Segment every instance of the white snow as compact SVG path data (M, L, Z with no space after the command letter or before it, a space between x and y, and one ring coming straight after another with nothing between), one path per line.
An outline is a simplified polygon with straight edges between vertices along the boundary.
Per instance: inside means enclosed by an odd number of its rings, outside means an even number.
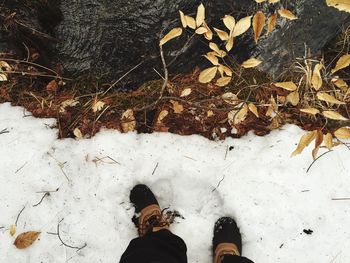
M110 130L104 130L91 139L77 140L71 139L57 140L57 130L50 128L56 122L51 119L37 119L24 116L24 108L12 107L8 103L0 105L0 131L6 127L10 133L0 134L0 261L6 263L62 263L118 262L129 241L138 234L131 220L134 211L129 202L129 190L137 183L145 183L153 190L162 206L178 210L186 219L178 219L171 227L172 231L182 237L187 244L189 262L212 263L211 248L212 230L215 220L221 216L234 215L240 227L243 237L243 254L258 263L285 262L350 262L350 200L336 201L331 198L350 197L350 151L342 145L319 159L306 174L307 169L312 161L310 148L295 158L289 158L303 132L298 127L289 125L264 137L258 137L251 134L240 139L230 139L220 142L213 142L199 136L182 137L177 135L159 133L150 135L124 134ZM27 249L19 250L13 245L16 236L24 231L41 231L40 239ZM57 236L49 233L56 233L58 223L61 219L60 236L68 245L80 247L87 243L86 247L79 251L63 246ZM11 238L8 228L14 223L20 211L25 206L18 220L16 235ZM44 195L39 192L58 189L58 191L43 199L42 203L34 207ZM303 228L315 231L310 236L303 233ZM105 158L101 161L93 162L97 158ZM230 151L226 152L229 146L235 147ZM114 163L108 156L121 164Z

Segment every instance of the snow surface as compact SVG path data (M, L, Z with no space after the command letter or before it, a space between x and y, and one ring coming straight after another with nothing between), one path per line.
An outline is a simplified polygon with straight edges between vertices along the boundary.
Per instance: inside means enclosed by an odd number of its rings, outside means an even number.
M104 130L91 139L77 140L71 139L57 140L57 130L50 128L56 122L51 119L38 119L24 116L24 109L6 104L0 104L0 131L6 127L10 133L0 134L0 262L9 263L70 262L74 263L117 262L131 239L137 236L137 232L131 220L134 211L129 202L129 191L136 183L147 183L156 194L161 205L179 211L186 219L178 219L170 228L187 242L189 262L212 263L211 249L212 229L215 221L221 216L235 216L243 235L243 254L258 263L285 262L350 262L350 201L336 201L331 198L350 197L350 150L342 146L322 157L305 173L312 160L309 148L296 158L289 158L303 132L298 127L289 125L264 137L258 137L251 134L240 139L230 139L220 142L213 142L199 136L182 137L177 135L159 133L150 135L124 134L110 130ZM27 231L41 231L40 239L29 248L20 251L12 244L17 234ZM80 251L62 246L57 236L57 225L61 218L60 237L69 245L78 247L88 244ZM25 206L18 220L16 235L11 237L9 233L9 226L14 224L20 211ZM44 194L36 192L57 190L36 206ZM302 232L306 228L314 231L310 236ZM229 146L235 147L230 151L226 152ZM112 157L119 165L106 157ZM105 158L96 162L97 158Z

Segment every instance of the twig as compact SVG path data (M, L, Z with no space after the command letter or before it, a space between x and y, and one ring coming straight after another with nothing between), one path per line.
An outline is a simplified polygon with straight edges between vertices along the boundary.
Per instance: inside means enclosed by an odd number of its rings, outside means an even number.
M69 183L70 181L70 179L69 178L63 169L64 165L66 162L62 163L58 160L52 155L48 152L47 153L48 155L56 161L62 172L68 181Z
M228 144L226 147L226 151L224 160L226 160L229 148Z
M152 173L153 176L155 172L158 167L159 164L158 161Z
M20 210L19 215L18 213L15 223L16 228L17 226L17 224L20 216L25 208L25 206Z
M43 200L46 196L50 196L50 194L51 193L47 192L42 196L41 200L36 204L32 206L35 207L41 204Z
M9 133L10 132L6 129L8 128L6 128L0 131L0 135L3 134Z
M72 81L73 80L68 78L52 75L43 74L37 73L33 73L21 71L6 71L6 73L11 74L20 74L24 76L26 75L38 77L42 77L57 78L68 81Z
M49 193L58 192L59 188L55 189L57 190L45 191L41 191L35 193Z
M335 201L346 201L350 200L350 198L333 198L330 200Z
M117 164L121 165L120 164L120 163L111 157L109 156L106 157L111 160Z
M76 249L78 250L75 252L78 252L87 246L87 243L86 243L81 247L77 247L66 244L62 239L60 235L60 224L64 219L64 218L60 220L57 226L57 235L62 244L63 245L69 248Z
M308 168L306 172L307 174L315 162L323 156L330 152L332 152L332 150L330 150L322 154L313 161Z
M26 161L22 166L15 171L15 174L17 174L20 170L24 168L24 167L27 163Z
M217 189L225 178L225 173L222 178L218 183L216 187L211 191L213 192L217 190Z

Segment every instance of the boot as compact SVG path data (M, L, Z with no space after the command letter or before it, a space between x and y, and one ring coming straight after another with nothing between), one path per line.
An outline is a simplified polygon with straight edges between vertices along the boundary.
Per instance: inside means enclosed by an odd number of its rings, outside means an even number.
M240 256L242 251L242 241L240 232L234 219L227 217L223 217L216 221L214 228L213 247L214 263L220 263L223 259L224 255L235 255Z
M156 232L163 229L169 229L169 222L167 221L160 208L156 198L150 189L145 185L139 184L132 189L130 193L130 200L133 204L135 208L135 215L132 220L135 224L138 229L139 236L141 237L151 232Z

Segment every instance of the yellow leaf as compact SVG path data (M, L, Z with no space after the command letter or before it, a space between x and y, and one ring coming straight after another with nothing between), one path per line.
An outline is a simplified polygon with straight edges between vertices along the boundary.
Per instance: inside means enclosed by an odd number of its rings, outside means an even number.
M279 83L274 83L275 86L278 87L282 88L289 91L293 91L297 90L297 87L295 83L293 82L277 82Z
M132 109L128 109L122 114L121 121L122 131L125 133L132 131L134 131L136 127L136 122L133 111Z
M94 104L92 108L93 112L95 113L101 110L102 110L105 105L106 104L102 101L94 101Z
M317 131L312 131L307 133L302 136L296 149L292 154L292 156L295 156L299 154L315 139Z
M267 1L265 0L254 0L258 3L261 3Z
M205 19L205 8L203 4L201 4L198 6L196 18L196 23L197 27L201 26L203 23Z
M313 159L316 159L319 149L323 141L324 137L322 131L318 130L316 132L315 146L312 152Z
M344 80L336 78L334 78L333 80L332 78L332 82L337 88L341 89L344 93L345 92L348 90L348 85Z
M224 73L228 76L232 77L233 73L231 69L228 67L223 65L219 65L219 71L223 72Z
M271 15L268 20L268 25L267 34L271 33L276 27L277 23L277 14L275 13Z
M257 43L259 39L263 29L265 25L266 18L263 12L259 11L254 15L253 20L253 24L254 38L256 43Z
M205 32L204 34L205 38L210 41L212 40L213 34L212 30L209 28L205 21L204 20L203 25L207 30L206 34Z
M252 103L249 103L248 107L251 112L258 118L259 118L259 115L257 107Z
M79 128L75 128L73 132L73 133L77 139L82 139L83 137L82 133Z
M213 111L212 110L208 110L210 111L207 111L207 117L211 117L215 115Z
M179 102L172 100L170 100L170 103L172 103L172 107L174 111L175 114L180 114L182 113L184 109L183 104L182 106Z
M173 29L160 40L160 45L163 45L169 41L181 35L183 30L181 29L183 28L175 28Z
M339 139L346 139L344 140L350 139L350 128L345 127L341 127L343 128L340 128L334 132L335 137Z
M279 2L281 0L269 0L269 4L273 4Z
M216 81L216 85L220 87L223 87L227 85L231 82L231 77L222 77L220 78Z
M350 1L348 0L327 0L327 5L333 7L334 7L341 11L350 12Z
M333 148L333 137L331 133L327 133L324 138L324 141L325 145L328 149L329 150Z
M0 82L3 82L8 81L7 75L3 73L0 73Z
M286 19L293 20L298 19L292 12L286 9L281 9L277 11L279 12L277 13L279 13L281 17L288 18Z
M248 112L248 108L247 104L244 104L241 110L240 109L236 115L235 114L234 121L234 125L236 125L242 122L246 119Z
M232 34L234 38L235 37L238 36L244 33L250 28L251 24L251 20L252 16L247 16L247 17L240 19L237 23L234 29Z
M208 83L213 80L217 72L218 68L216 66L214 67L208 68L202 71L199 76L199 82L204 83Z
M233 31L234 28L236 24L235 18L229 15L225 15L225 18L224 16L223 21L224 23L228 30L229 28L230 32Z
M192 29L196 29L196 23L195 19L190 16L185 15L186 22L188 27Z
M232 105L236 105L240 102L238 97L236 96L238 95L236 95L231 92L226 92L228 93L224 93L221 97L225 102Z
M321 112L317 109L313 108L303 108L305 109L300 109L300 111L306 113L310 114L315 115Z
M311 83L314 89L317 91L321 88L323 83L320 70L323 68L323 65L320 63L316 65L313 72Z
M179 11L180 15L180 18L183 28L186 28L187 26L187 22L185 16L185 14L181 11Z
M333 111L323 111L322 113L325 117L330 119L344 121L349 120L337 112Z
M291 103L293 106L297 106L299 104L300 98L299 93L296 91L295 91L291 93L287 96L287 101Z
M225 47L228 52L233 48L234 41L234 37L232 35L227 42Z
M40 232L30 231L29 232L25 232L21 234L18 236L17 237L14 243L15 246L19 249L24 249L32 245L38 237L40 234Z
M331 70L332 75L333 74L341 69L348 67L350 64L350 54L346 54L341 57L340 58L337 62L335 68Z
M226 41L230 38L229 37L228 33L222 30L218 29L214 27L214 29L221 40Z
M262 61L258 59L254 58L251 58L247 60L242 63L242 67L245 68L252 68L256 67L262 63Z
M157 124L159 124L168 116L169 112L166 110L162 110L159 114L157 120Z
M10 235L13 236L15 235L16 231L16 226L15 225L11 225L10 228Z
M322 92L318 92L317 94L317 98L322 101L325 101L329 103L337 104L342 105L347 104L344 102L342 102L337 99L334 97L326 93Z
M219 47L217 46L218 45L212 42L210 42L209 45L210 49L211 49L216 52L218 57L225 57L227 53L224 51L219 49Z
M196 29L195 33L198 34L205 34L208 30L204 27L200 27Z
M0 72L11 71L12 69L12 67L5 61L0 61Z
M189 96L192 92L192 89L190 88L184 88L186 89L182 90L180 97L185 97Z
M219 62L218 59L213 53L209 52L210 53L206 53L208 54L204 56L212 63L212 64L217 66L218 64L219 66Z

